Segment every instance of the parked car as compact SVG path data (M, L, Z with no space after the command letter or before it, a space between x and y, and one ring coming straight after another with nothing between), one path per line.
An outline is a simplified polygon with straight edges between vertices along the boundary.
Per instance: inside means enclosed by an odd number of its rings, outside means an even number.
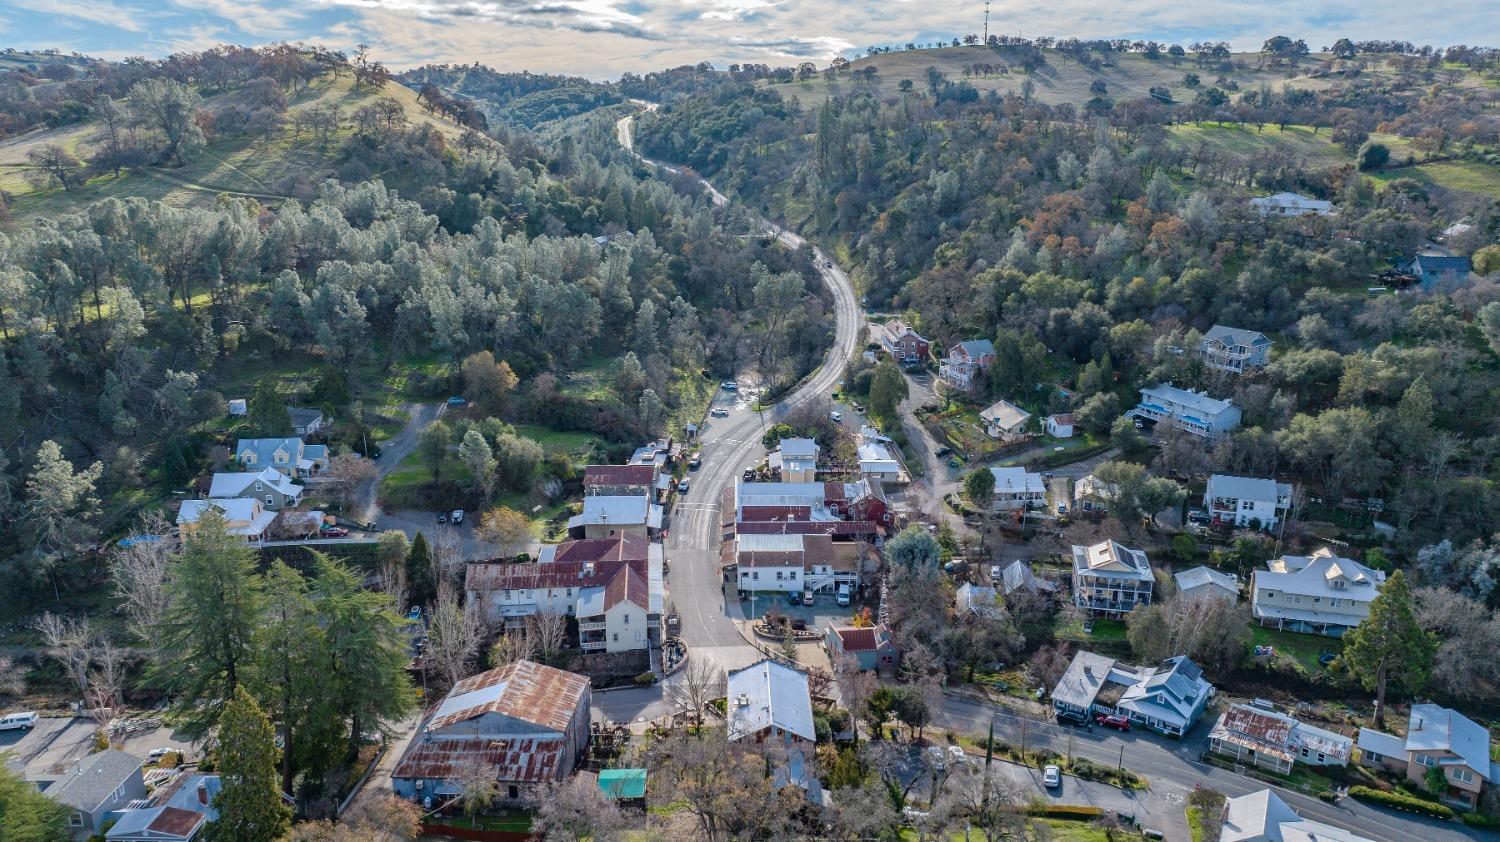
M1124 716L1100 714L1094 719L1097 723L1123 732L1130 730L1130 720Z
M851 599L851 593L849 584L845 583L840 585L836 596L836 604L841 607L850 605Z
M737 383L733 381L726 381L721 384L721 388L725 391L733 392L738 391L739 387Z
M1002 568L998 565L991 565L989 568L989 576L992 582L997 582L1001 580L1002 576Z
M465 406L467 403L466 399L460 396L452 396L447 401L447 405L453 407Z
M802 593L799 591L788 592L788 603L791 605L800 605L802 597Z
M685 494L689 491L690 483L688 478L684 477L677 485L677 490L679 494Z
M463 522L465 515L464 510L454 510L449 517L449 522L454 525L458 525Z
M329 538L343 538L349 535L348 529L335 526L325 526L321 531L322 537Z
M968 756L963 750L961 746L953 745L948 748L949 758L957 765L962 765L968 763Z
M941 446L933 453L938 457L945 457L952 454L952 449L947 446Z
M155 761L160 760L168 753L174 750L169 747L157 747L150 750L147 754L148 760Z
M934 745L929 745L926 750L932 765L938 769L942 769L946 767L947 758L945 753L941 747Z
M1043 771L1042 782L1045 788L1058 788L1061 784L1061 776L1059 767L1055 765L1050 764L1045 766Z
M836 423L842 423L843 419L843 413L836 411L831 411L829 414L830 419Z
M695 453L691 458L688 465L689 470L695 471L699 469L702 463L701 454Z
M11 730L29 730L33 728L40 717L36 712L17 712L0 717L0 731Z
M441 512L436 515L436 523L441 524L448 524L448 513L444 512Z
M812 591L805 591L802 596L802 605L807 606L813 606L815 603L815 598Z
M721 407L716 407L710 410L710 417L727 417L729 413L728 409Z
M754 469L748 468L742 472L742 481L747 482L752 482L755 478L755 473Z
M855 411L863 413L865 411L865 407L861 404L856 402L850 404Z

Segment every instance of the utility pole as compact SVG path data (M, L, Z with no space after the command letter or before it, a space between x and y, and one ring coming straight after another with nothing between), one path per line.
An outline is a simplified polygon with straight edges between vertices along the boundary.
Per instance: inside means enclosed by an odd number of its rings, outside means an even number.
M984 23L983 32L984 30L984 44L988 46L988 23L990 3L989 0L986 0L985 6Z
M1124 744L1122 743L1120 747L1119 759L1117 767L1117 771L1123 772L1123 758Z

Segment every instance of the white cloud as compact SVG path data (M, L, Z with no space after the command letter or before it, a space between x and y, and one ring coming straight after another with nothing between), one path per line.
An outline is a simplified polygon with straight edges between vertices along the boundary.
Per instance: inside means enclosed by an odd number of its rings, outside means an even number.
M189 12L207 13L234 24L241 32L253 36L276 37L294 37L298 31L296 25L306 13L292 4L270 5L254 0L171 0L172 4Z
M130 32L144 32L145 28L140 21L141 14L140 10L123 8L108 0L8 0L14 7L44 14L49 14L113 27Z

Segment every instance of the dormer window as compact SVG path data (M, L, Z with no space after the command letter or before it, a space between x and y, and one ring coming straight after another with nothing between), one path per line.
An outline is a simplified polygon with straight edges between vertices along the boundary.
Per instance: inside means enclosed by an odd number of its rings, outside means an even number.
M1339 578L1341 579L1334 579L1329 581L1329 586L1334 589L1339 589L1341 590L1346 588L1347 584L1346 580Z

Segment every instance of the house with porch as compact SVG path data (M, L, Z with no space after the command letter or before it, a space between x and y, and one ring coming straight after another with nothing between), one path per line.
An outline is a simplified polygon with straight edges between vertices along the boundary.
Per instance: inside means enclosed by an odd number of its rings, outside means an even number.
M427 714L391 773L394 793L430 808L443 805L462 793L462 777L477 766L493 773L498 788L497 806L519 806L531 801L542 789L571 775L586 752L589 739L591 688L587 677L524 660L464 678Z
M1294 489L1292 485L1269 479L1214 474L1208 479L1203 504L1212 524L1224 527L1257 528L1267 531L1273 531L1290 508Z
M1264 367L1268 361L1272 341L1261 332L1215 324L1202 336L1199 346L1199 353L1205 365L1212 369L1238 374L1250 370Z
M1179 429L1208 440L1215 440L1240 426L1241 410L1230 401L1212 398L1205 393L1181 389L1167 383L1140 389L1140 403L1127 414L1145 421Z
M996 353L992 342L986 338L961 342L949 349L939 371L939 378L951 387L967 392L973 390L981 373L986 371L996 358Z
M1030 510L1044 508L1046 504L1046 485L1040 474L1030 472L1021 467L993 467L989 469L995 479L995 483L991 503L993 509L999 511Z
M219 817L213 802L221 788L221 778L216 774L179 774L169 783L158 787L144 805L125 810L105 835L106 842L192 842L200 837L206 827Z
M183 501L176 516L176 524L183 541L191 540L204 513L211 509L220 512L226 521L226 527L229 534L239 536L250 542L258 543L264 540L267 532L277 516L277 512L266 509L259 498L233 498L229 499L200 499Z
M1262 625L1292 631L1338 637L1363 621L1386 579L1385 573L1370 568L1357 561L1335 555L1331 549L1324 547L1307 556L1286 555L1267 561L1267 569L1252 571L1250 585L1253 617Z
M1073 563L1072 584L1074 604L1091 616L1118 619L1122 618L1138 605L1149 605L1152 600L1154 577L1147 555L1144 551L1126 547L1117 541L1110 539L1091 546L1073 545L1071 549Z
M299 506L302 500L303 486L293 483L290 477L272 468L268 467L259 472L240 472L214 473L208 494L209 499L230 499L241 498L262 500L265 509L273 511Z
M1210 734L1210 751L1243 764L1256 766L1284 775L1289 774L1296 762L1311 766L1346 766L1351 757L1354 742L1351 737L1304 723L1288 715L1275 711L1268 702L1232 705L1221 714Z
M1125 716L1134 723L1170 736L1182 736L1198 719L1214 692L1214 687L1204 679L1200 668L1186 656L1171 657L1154 667L1131 666L1102 655L1079 650L1052 694L1053 709L1059 717L1087 721L1100 714Z
M1491 759L1491 735L1487 729L1456 711L1434 704L1413 704L1409 716L1407 733L1404 738L1367 728L1360 729L1357 745L1361 751L1361 764L1403 776L1409 782L1423 788L1428 786L1427 778L1432 770L1440 770L1445 788L1437 794L1442 802L1466 810L1474 809L1484 788L1500 783L1500 763Z
M845 657L852 658L861 671L876 671L884 675L893 675L900 664L900 651L889 628L883 624L870 627L856 627L828 621L824 642L831 664L838 665Z
M841 585L847 585L851 593L858 592L865 567L878 565L878 559L872 547L862 542L835 542L832 535L790 533L786 534L741 534L731 541L734 570L739 589L743 591L762 591L836 593Z
M1424 253L1415 256L1403 267L1406 272L1416 277L1423 291L1430 291L1440 286L1447 287L1454 287L1467 282L1472 271L1471 259L1466 256L1454 256L1439 254Z
M287 406L287 411L290 425L294 435L303 438L315 435L324 429L326 421L323 411L315 408L301 408Z
M235 459L242 468L248 471L259 472L267 468L271 468L291 478L320 476L328 467L329 456L327 445L306 444L301 437L239 439L234 452Z
M147 793L142 772L144 761L139 757L111 748L72 761L68 770L42 790L49 799L67 808L67 828L74 839L82 840L101 832L103 824L114 818L130 804L146 798Z
M621 565L604 586L589 586L581 589L573 612L578 623L580 648L585 652L599 652L616 653L650 648L653 639L660 639L660 627L651 625L652 616L660 619L661 607L652 613L650 588L645 578L629 565Z
M1032 414L1005 400L999 400L981 412L980 417L985 425L985 431L988 436L1003 442L1017 441L1025 437Z

